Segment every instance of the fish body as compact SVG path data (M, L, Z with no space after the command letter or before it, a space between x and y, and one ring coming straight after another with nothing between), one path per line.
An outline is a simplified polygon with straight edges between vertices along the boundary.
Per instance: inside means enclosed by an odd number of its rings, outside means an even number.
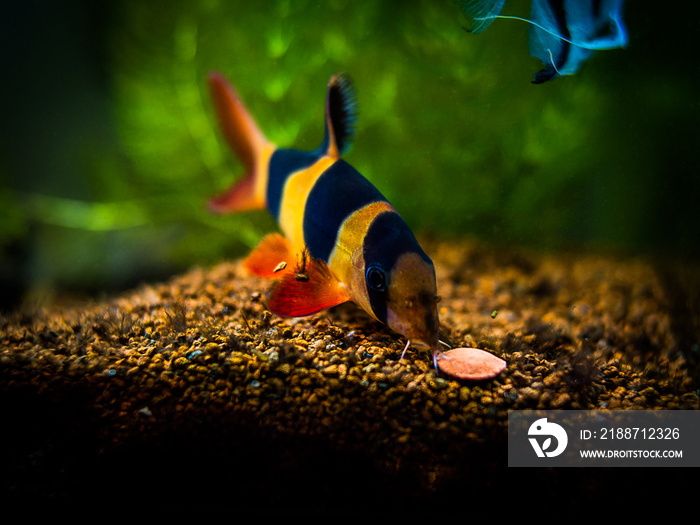
M529 52L545 64L544 68L534 75L533 83L540 84L561 75L574 75L595 50L612 49L625 46L627 42L627 34L622 18L623 0L532 0L530 20L519 17L500 15L506 0L458 0L462 11L470 20L473 26L470 32L477 34L484 31L495 18L517 19L529 23Z
M320 147L314 151L280 148L270 142L260 130L234 89L219 72L211 72L208 79L218 118L225 138L238 155L247 169L247 174L228 191L210 201L209 206L213 212L227 213L266 208L276 220L282 233L268 234L244 261L244 266L253 274L275 280L267 298L266 306L273 314L289 317L306 316L347 301L354 301L373 317L406 337L409 344L430 349L437 364L439 326L435 270L431 260L422 249L409 228L386 198L364 177L340 156L349 149L354 134L356 114L354 93L350 79L344 74L334 74L328 83L325 112L325 135Z

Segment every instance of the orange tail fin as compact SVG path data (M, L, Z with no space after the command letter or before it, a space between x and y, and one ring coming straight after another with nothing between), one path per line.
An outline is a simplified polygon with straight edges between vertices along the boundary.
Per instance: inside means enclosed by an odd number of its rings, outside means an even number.
M274 148L261 131L239 97L235 90L221 73L213 71L207 76L210 90L221 129L226 140L242 161L246 169L246 175L226 192L210 200L209 209L218 213L235 212L256 209L265 209L265 192L267 180L267 169L269 158Z

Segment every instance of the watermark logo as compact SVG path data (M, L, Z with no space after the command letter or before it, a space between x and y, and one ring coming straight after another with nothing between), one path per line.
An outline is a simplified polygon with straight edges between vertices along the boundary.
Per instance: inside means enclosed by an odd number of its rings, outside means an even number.
M700 467L700 410L508 410L508 465L515 467L619 467L642 466L669 467Z
M538 457L555 457L560 455L565 449L568 443L568 437L566 432L563 427L555 423L547 421L547 418L542 418L535 421L530 427L528 433L528 438L534 450ZM553 439L557 445L554 447Z

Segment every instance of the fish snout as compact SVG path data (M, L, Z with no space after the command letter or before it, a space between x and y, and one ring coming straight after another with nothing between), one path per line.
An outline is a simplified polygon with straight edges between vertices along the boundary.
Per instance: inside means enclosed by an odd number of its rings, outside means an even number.
M437 310L438 297L431 293L422 293L416 296L404 299L399 305L394 305L389 310L388 322L389 326L406 337L410 341L412 346L423 347L432 351L438 347L439 320Z

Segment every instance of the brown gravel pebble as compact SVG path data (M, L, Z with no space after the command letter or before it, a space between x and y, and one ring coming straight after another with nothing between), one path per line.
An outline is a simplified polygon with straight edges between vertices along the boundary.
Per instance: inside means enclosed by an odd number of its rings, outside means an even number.
M679 280L682 273L662 271L649 262L590 256L545 256L504 251L465 242L425 243L437 266L443 338L452 346L479 347L507 362L507 368L493 380L469 383L434 371L430 355L412 349L399 361L405 341L349 303L301 320L273 317L264 307L265 282L244 275L239 262L226 262L209 269L195 268L164 283L150 284L109 300L25 308L0 318L0 398L5 409L2 449L4 488L15 495L49 494L62 498L87 490L93 495L114 486L110 472L128 472L148 480L149 489L160 497L178 479L180 494L252 501L290 503L313 489L315 501L333 502L376 497L433 499L468 490L472 495L501 483L496 467L506 465L507 411L515 409L698 409L698 326L685 321L696 314L697 291Z

